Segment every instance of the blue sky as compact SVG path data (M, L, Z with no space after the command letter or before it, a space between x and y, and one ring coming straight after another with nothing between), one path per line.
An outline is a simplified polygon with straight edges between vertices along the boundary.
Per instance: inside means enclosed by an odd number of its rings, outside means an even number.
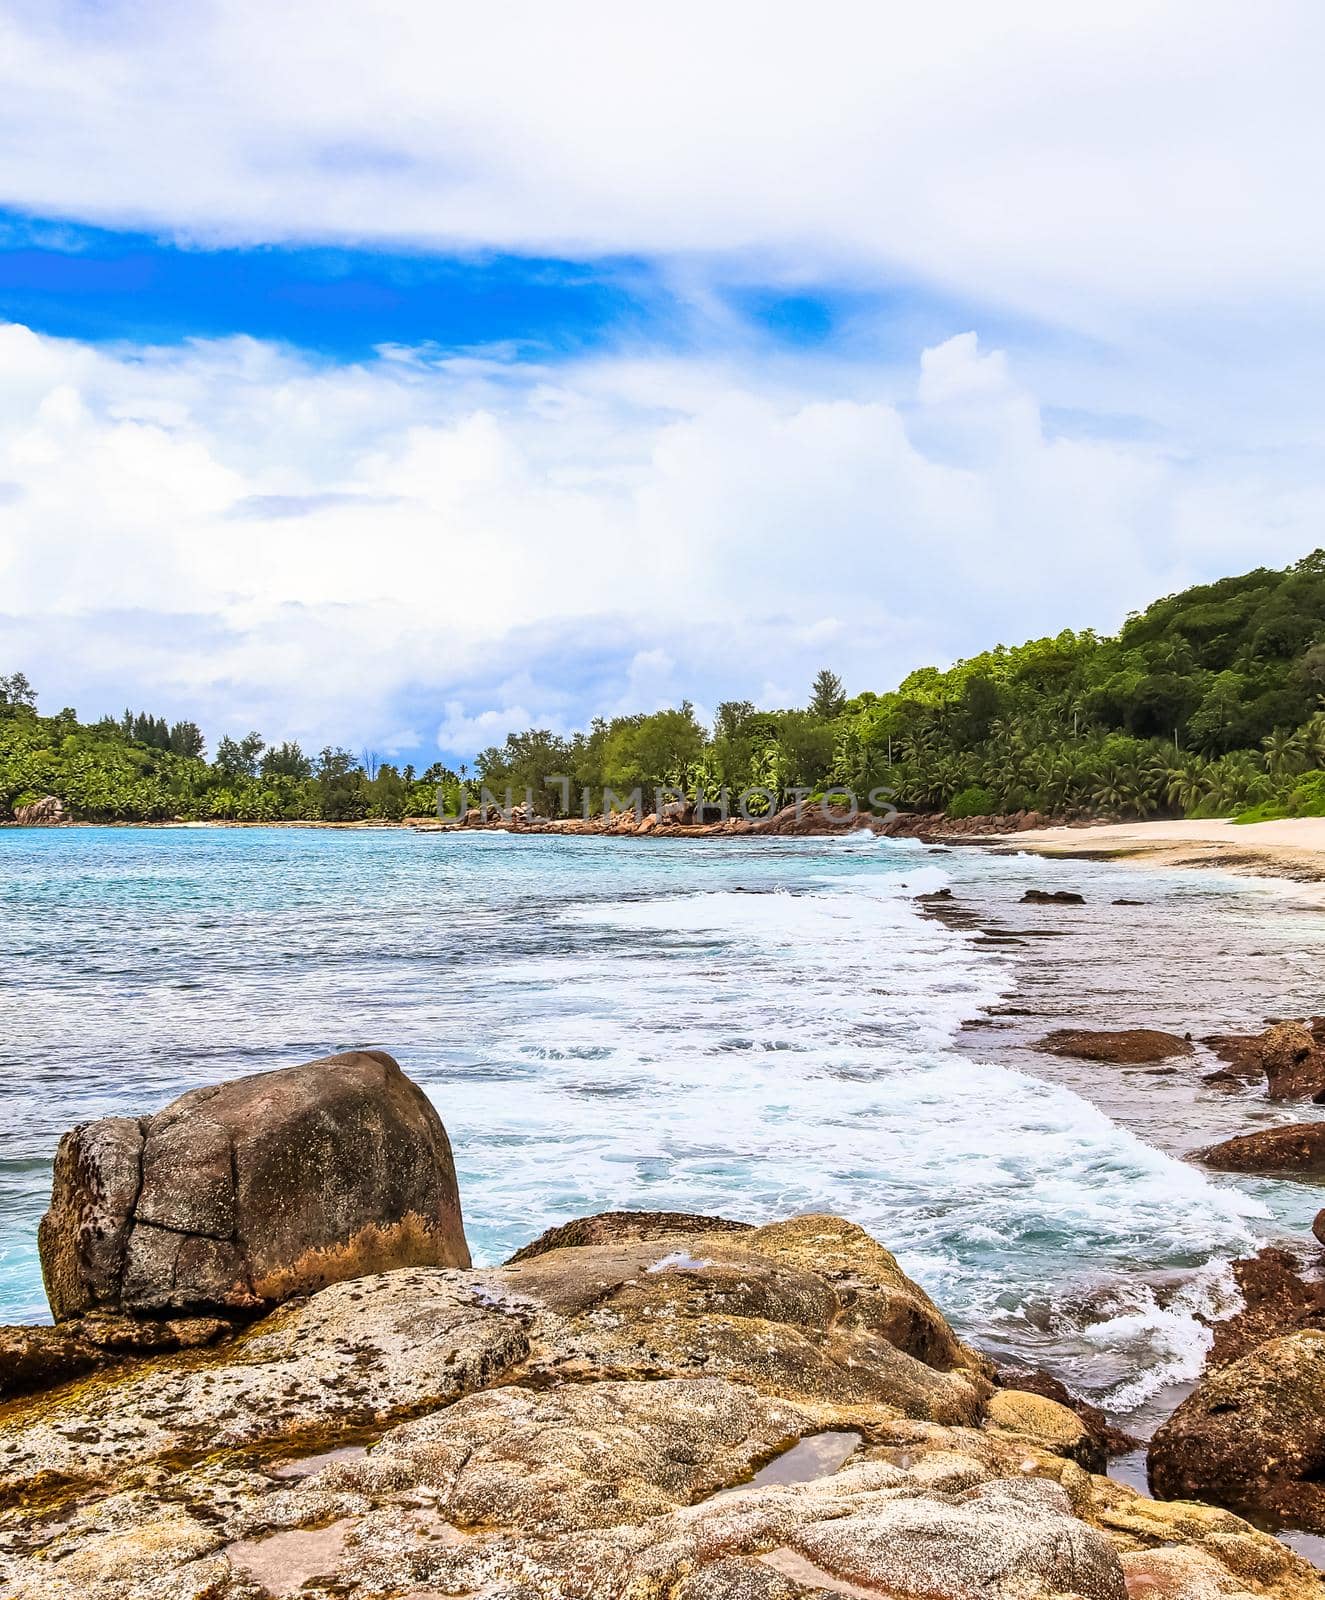
M593 715L735 696L792 704L824 663L858 687L887 687L913 666L1066 625L1112 628L1131 607L1184 582L1297 556L1321 541L1325 226L1314 198L1322 116L1313 72L1325 26L1316 8L1274 0L1250 36L1238 5L954 5L940 17L841 3L809 30L794 5L631 13L585 3L444 18L430 7L35 5L18 0L0 18L0 669L26 669L49 704L95 713L130 702L226 730L455 760L526 722L571 730Z

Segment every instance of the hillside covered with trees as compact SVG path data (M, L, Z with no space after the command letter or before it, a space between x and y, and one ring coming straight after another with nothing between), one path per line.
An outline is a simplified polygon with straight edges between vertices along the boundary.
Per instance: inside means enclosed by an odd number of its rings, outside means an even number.
M355 821L431 814L435 810L437 784L457 781L455 775L439 765L422 774L328 747L312 758L291 742L269 747L256 732L238 740L222 737L210 762L206 760L203 734L193 722L167 723L148 714L130 712L82 725L71 708L52 716L37 715L35 693L22 673L0 678L0 814L11 815L19 806L46 795L58 796L74 819L100 821L225 820L257 822L287 820Z
M580 796L674 787L701 801L760 785L779 798L793 790L890 789L900 807L972 815L1031 808L1054 814L1239 816L1325 815L1325 550L1282 570L1261 569L1168 596L1129 618L1116 637L1068 631L1013 647L999 646L944 670L922 667L892 692L846 697L832 672L820 672L807 707L765 712L742 700L721 703L712 728L701 727L691 706L606 720L570 737L531 728L480 754L475 777L495 792L532 790L536 807L550 815L580 810ZM438 765L421 774L327 748L311 759L292 743L268 747L258 735L221 739L209 763L199 728L135 713L81 725L72 711L41 717L25 677L0 678L0 807L7 812L46 793L58 796L75 817L86 819L389 820L434 812L438 783L452 795L458 775Z

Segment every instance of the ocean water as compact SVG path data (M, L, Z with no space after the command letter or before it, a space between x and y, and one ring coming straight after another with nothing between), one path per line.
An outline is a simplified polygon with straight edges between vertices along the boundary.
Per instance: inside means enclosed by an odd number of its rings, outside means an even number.
M1064 1019L1226 1030L1318 1006L1322 914L1247 881L874 840L624 841L372 831L175 829L0 830L0 1320L46 1317L34 1239L59 1135L76 1121L152 1111L189 1087L363 1045L389 1049L432 1096L453 1140L468 1235L477 1261L498 1261L552 1223L614 1206L702 1210L757 1221L809 1210L839 1211L869 1227L978 1343L1049 1366L1123 1415L1196 1374L1207 1337L1201 1318L1229 1299L1227 1260L1264 1240L1305 1230L1320 1195L1304 1186L1223 1180L1182 1159L1184 1149L1283 1113L1253 1096L1218 1097L1192 1068L1143 1075L1055 1060L1028 1047ZM1082 911L1020 907L1025 886L1070 883L1088 892ZM971 926L946 926L915 897L944 885L979 915ZM1121 896L1145 897L1142 909L1112 907Z

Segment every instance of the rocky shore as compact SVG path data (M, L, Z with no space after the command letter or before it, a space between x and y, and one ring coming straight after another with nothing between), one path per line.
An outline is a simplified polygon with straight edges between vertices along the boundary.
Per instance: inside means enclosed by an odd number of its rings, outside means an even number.
M941 813L897 812L887 815L814 801L788 805L767 816L750 818L721 814L718 808L681 800L641 814L631 808L584 817L552 818L530 811L526 806L470 808L463 816L443 821L412 819L409 825L422 834L484 831L562 836L688 838L830 836L860 829L885 837L911 837L925 840L978 839L1043 829L1054 821L1035 811L1021 811L1005 815L956 819Z
M1035 1374L1001 1372L961 1339L883 1245L842 1217L802 1216L758 1227L681 1213L617 1212L571 1222L536 1239L503 1267L470 1269L445 1130L390 1058L373 1051L195 1091L149 1120L76 1129L62 1147L41 1248L58 1324L0 1335L0 1595L14 1600L253 1600L292 1595L390 1600L808 1600L816 1595L1121 1599L1126 1595L1319 1597L1319 1574L1276 1539L1208 1500L1244 1492L1228 1474L1171 1490L1202 1498L1153 1500L1103 1475L1107 1452L1122 1445L1098 1416ZM1249 1452L1268 1439L1261 1472L1291 1470L1309 1487L1324 1410L1314 1376L1325 1333L1297 1332L1266 1382L1238 1370L1266 1346L1235 1354L1206 1410ZM168 1262L154 1244L141 1271L141 1232L181 1241ZM1211 1451L1204 1437L1172 1458L1201 1463Z

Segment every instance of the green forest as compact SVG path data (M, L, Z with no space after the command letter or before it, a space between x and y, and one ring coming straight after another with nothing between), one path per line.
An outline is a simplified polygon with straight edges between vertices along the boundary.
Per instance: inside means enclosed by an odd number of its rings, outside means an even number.
M84 725L72 710L42 717L24 674L0 677L0 808L7 813L45 795L57 796L73 818L93 821L186 819L355 821L435 814L439 785L449 808L462 782L519 798L531 790L536 810L552 816L617 797L667 786L702 802L758 785L778 801L794 792L890 790L900 808L971 816L1032 809L1055 815L1235 817L1248 822L1278 816L1325 815L1325 550L1281 570L1263 568L1171 595L1130 616L1115 637L1072 631L988 651L945 669L921 667L890 692L846 696L832 671L820 672L804 707L763 712L744 700L721 703L711 728L701 727L690 704L650 714L598 720L571 738L532 728L480 753L473 776L436 765L421 773L328 747L312 757L290 742L270 746L257 734L220 740L210 761L198 726L131 712Z

